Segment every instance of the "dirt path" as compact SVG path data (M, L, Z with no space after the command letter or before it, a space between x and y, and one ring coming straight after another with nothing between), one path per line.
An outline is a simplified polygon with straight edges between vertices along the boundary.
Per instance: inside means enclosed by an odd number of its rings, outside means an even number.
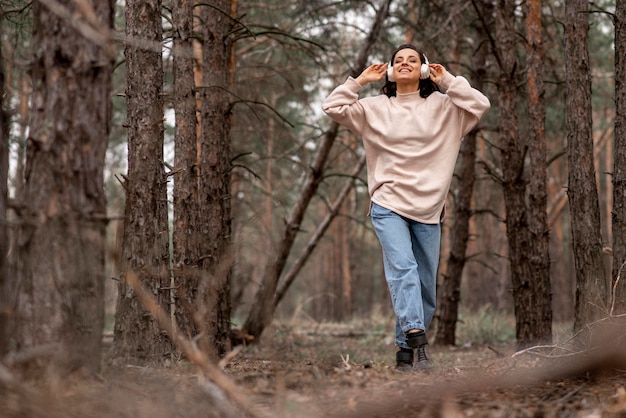
M394 370L394 345L383 331L356 333L345 325L328 325L306 330L273 328L261 344L244 348L225 368L225 372L238 386L261 417L331 418L412 417L626 417L626 369L600 363L592 370L554 374L554 362L528 355L512 358L513 348L509 346L448 348L433 346L430 351L438 367L431 373L400 373ZM219 389L198 378L197 370L189 363L181 361L167 367L106 366L100 379L74 379L46 385L18 383L11 385L0 385L0 418L63 417L134 418L207 417L240 416L236 408L221 400Z

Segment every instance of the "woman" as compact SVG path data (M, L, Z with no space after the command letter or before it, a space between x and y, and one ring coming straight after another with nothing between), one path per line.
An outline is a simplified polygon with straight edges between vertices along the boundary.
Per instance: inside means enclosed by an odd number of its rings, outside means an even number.
M382 248L385 275L389 288L396 317L396 368L413 367L416 349L417 357L416 368L429 370L433 366L426 349L427 341L426 333L435 312L436 296L436 277L439 259L441 226L445 204L462 138L475 126L490 107L490 102L482 93L471 87L465 78L451 75L441 64L429 64L424 54L412 45L405 44L396 49L389 64L379 63L369 66L356 78L350 77L333 91L323 103L323 110L334 120L362 137L367 163L368 190L371 198L371 219ZM386 83L379 96L359 98L358 93L366 84L382 80L387 74Z

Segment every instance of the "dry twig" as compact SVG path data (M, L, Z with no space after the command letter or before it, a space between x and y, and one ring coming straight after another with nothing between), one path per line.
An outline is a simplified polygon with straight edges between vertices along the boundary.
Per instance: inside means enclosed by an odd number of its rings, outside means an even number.
M239 345L235 347L220 360L218 364L218 367L222 370L226 367L229 362L234 358L243 350L244 346L243 345Z

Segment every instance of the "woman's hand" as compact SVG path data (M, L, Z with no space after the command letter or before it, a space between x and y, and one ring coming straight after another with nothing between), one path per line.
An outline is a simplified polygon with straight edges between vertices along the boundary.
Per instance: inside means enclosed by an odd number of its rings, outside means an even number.
M430 78L434 83L439 84L444 77L446 75L447 71L443 65L439 64L431 64L433 63L429 64L430 72Z
M372 82L376 82L382 79L385 75L388 67L388 63L377 64L373 64L366 68L355 80L362 86L368 83Z

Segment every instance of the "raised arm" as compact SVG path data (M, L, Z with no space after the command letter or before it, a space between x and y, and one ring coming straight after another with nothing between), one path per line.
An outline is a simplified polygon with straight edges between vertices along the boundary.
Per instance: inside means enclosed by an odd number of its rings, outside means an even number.
M382 63L369 65L357 78L349 77L344 83L333 90L323 103L322 107L324 112L335 121L348 128L358 134L360 133L364 123L364 110L362 105L359 101L358 93L362 87L369 83L380 81L384 76L386 72L388 64Z
M462 129L464 134L468 133L479 121L489 109L491 105L489 99L482 93L471 86L467 79L461 76L454 76L445 70L445 68L439 64L431 64L431 79L445 90L452 103L464 113L462 120L463 125Z

